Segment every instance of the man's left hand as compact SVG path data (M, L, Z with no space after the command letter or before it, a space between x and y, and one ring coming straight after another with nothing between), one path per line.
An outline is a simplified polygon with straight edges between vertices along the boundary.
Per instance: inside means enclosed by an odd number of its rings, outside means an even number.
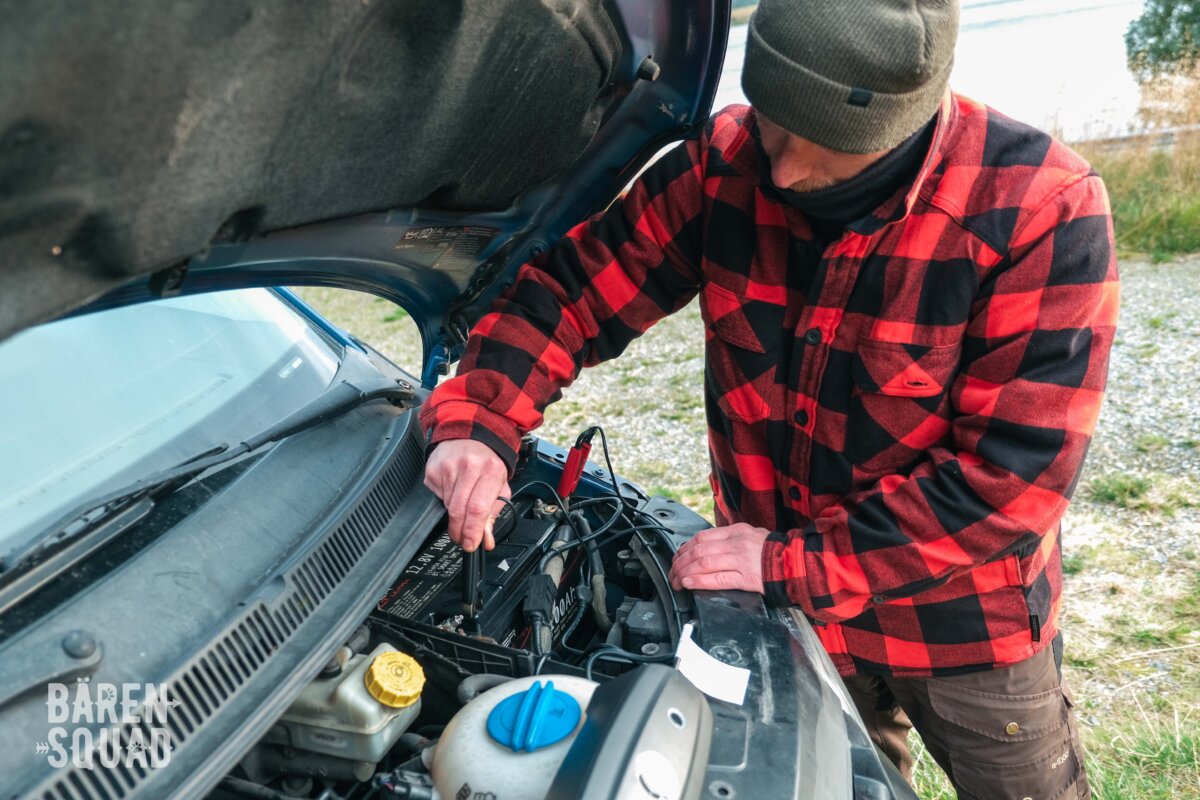
M763 546L770 531L743 523L702 531L682 546L675 556L669 578L674 589L725 590L742 590L763 594L763 587L761 562Z

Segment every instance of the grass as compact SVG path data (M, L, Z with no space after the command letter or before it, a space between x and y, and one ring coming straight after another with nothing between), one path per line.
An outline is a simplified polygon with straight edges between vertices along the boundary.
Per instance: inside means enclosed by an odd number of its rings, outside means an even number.
M1200 786L1200 736L1195 735L1195 720L1190 730L1184 728L1184 723L1176 718L1176 727L1170 728L1156 721L1127 725L1108 741L1102 756L1092 757L1090 748L1086 758L1095 798L1099 800L1127 800L1131 798L1177 798L1196 797Z
M1098 502L1114 505L1123 508L1140 508L1146 506L1146 497L1153 485L1149 478L1119 474L1109 474L1094 478L1088 485L1087 489L1089 497Z
M1147 321L1148 327L1153 330L1162 330L1166 327L1168 322L1178 316L1178 312L1169 312L1162 315L1155 315L1150 317Z
M1089 159L1105 181L1112 202L1116 243L1121 255L1146 254L1159 263L1175 255L1200 251L1200 136L1192 136L1187 143L1177 144L1171 151L1152 151L1145 148L1134 147L1117 151L1093 153Z
M1158 513L1169 518L1182 509L1197 507L1200 503L1199 487L1194 480L1186 478L1181 479L1160 473L1145 475L1135 475L1124 473L1108 473L1092 478L1086 486L1086 497L1096 502L1136 511ZM1144 454L1152 455L1165 449L1171 442L1164 437L1146 434L1135 442L1135 449Z
M1087 565L1087 557L1081 553L1074 553L1072 554L1064 554L1062 560L1062 566L1064 574L1069 575L1075 575L1081 573Z
M1112 205L1116 243L1120 255L1144 254L1156 261L1169 260L1173 255L1200 251L1200 133L1176 136L1173 143L1165 146L1148 139L1125 145L1080 143L1075 147L1092 165L1105 181ZM1200 124L1200 74L1200 69L1190 74L1169 76L1143 87L1142 120L1147 129L1184 128Z
M1170 445L1170 440L1166 437L1159 434L1145 434L1138 437L1135 443L1135 448L1142 453L1154 453L1164 449Z

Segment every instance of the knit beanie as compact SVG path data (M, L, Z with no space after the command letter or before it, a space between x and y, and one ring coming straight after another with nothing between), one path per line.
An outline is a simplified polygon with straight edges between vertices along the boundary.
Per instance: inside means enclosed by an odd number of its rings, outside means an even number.
M948 82L958 30L959 0L761 0L750 20L742 78L744 93L752 105L771 121L797 135L831 149L851 153L869 153L893 148L923 126L935 113Z

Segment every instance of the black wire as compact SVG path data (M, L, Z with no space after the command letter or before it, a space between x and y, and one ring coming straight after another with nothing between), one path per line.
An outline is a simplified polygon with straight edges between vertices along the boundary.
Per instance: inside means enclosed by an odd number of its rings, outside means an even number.
M576 547L596 541L609 532L613 524L623 515L619 507L612 518L598 529L590 534L581 537L572 520L572 528L576 534L576 539L569 541L550 545L539 564L539 571L544 571L546 566L552 558ZM624 529L614 532L611 537L603 540L600 544L607 544L613 539L624 535L628 532Z
M674 595L667 572L649 544L643 536L641 530L634 533L642 544L660 575L675 618L678 630L682 632L683 626L682 614Z
M653 519L652 515L633 505L632 501L621 495L615 471L613 467L605 433L602 427L594 426L600 437L606 465L615 496L620 502L624 506L652 521L661 533L671 536L672 532ZM640 531L635 531L663 580L666 588L667 598L669 602L679 630L683 629L682 614L669 582L666 571L654 551L641 535Z
M624 504L629 504L629 500L621 495L620 488L617 483L616 474L611 459L607 442L606 434L600 426L595 426L596 430L599 434L601 438L601 442L605 460L606 467L614 490L614 495L620 499Z
M634 653L610 645L599 648L590 654L585 663L585 674L588 680L593 680L593 671L596 661L603 660L622 660L632 663L660 663L673 660L675 654L669 653L649 655Z
M590 607L590 603L583 601L585 600L577 595L579 602L579 606L572 620L568 626L564 631L560 641L560 646L571 651L578 653L584 652L569 646L568 640L578 627Z
M544 571L546 565L551 559L572 549L597 540L597 547L604 546L639 529L630 527L631 528L621 528L612 532L606 531L598 531L584 537L561 543L549 549L540 563L539 570ZM600 539L603 534L604 538Z
M515 497L523 493L535 486L542 486L549 490L560 509L565 509L566 505L557 491L557 489L544 481L536 480L526 483L513 492L511 496Z

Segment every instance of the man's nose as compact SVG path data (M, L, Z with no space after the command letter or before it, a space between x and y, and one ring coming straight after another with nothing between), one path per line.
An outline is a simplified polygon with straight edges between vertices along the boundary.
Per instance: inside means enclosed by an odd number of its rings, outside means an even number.
M814 163L810 153L803 152L803 148L793 147L790 143L771 158L771 178L777 188L786 189L797 183L808 180L813 177L814 169Z

